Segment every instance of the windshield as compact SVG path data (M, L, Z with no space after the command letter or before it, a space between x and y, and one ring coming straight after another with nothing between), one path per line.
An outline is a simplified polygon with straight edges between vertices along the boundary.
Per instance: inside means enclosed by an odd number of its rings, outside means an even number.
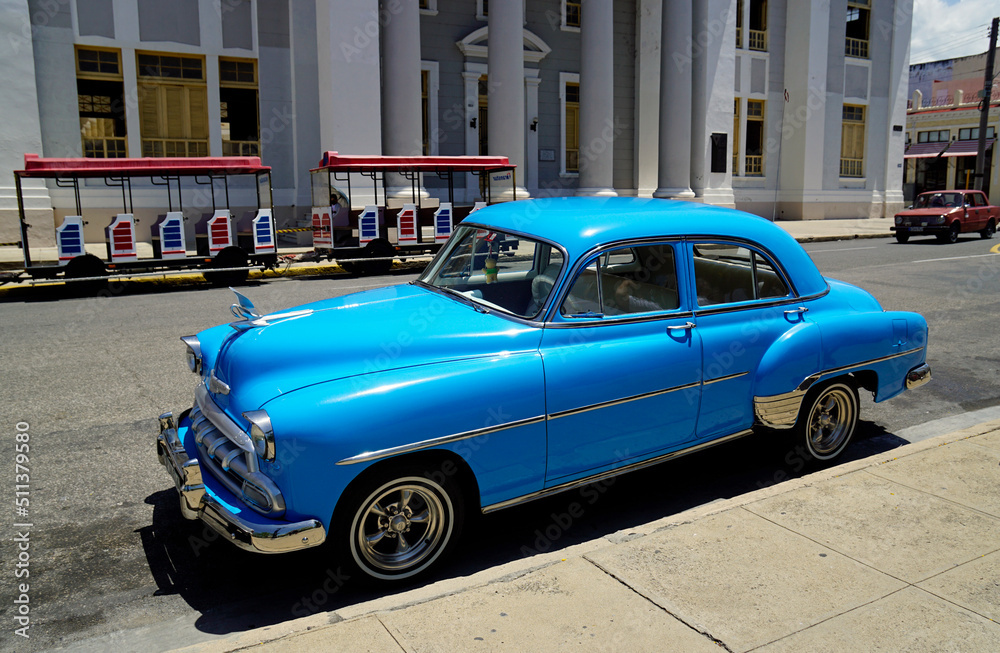
M914 208L946 208L959 207L963 205L962 193L946 192L939 193L926 193L918 196Z
M549 296L562 268L564 258L561 252L551 245L520 236L468 226L459 226L442 252L420 277L419 281L450 293L458 293L478 305L497 309L525 318L537 317Z

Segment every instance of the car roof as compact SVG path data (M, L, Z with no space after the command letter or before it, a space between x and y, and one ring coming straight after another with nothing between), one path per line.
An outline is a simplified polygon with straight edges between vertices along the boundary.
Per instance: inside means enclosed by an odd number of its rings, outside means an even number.
M687 237L732 238L753 242L772 253L790 276L800 296L825 291L827 285L810 257L787 232L764 218L732 209L685 201L647 198L613 197L559 197L524 200L495 204L477 211L466 219L470 222L539 237L557 243L566 249L571 262L595 247L622 241L654 237L671 238Z

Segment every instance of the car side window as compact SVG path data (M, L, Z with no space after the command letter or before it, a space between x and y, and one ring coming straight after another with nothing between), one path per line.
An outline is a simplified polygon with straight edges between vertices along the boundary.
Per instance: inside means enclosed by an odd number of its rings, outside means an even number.
M611 250L603 253L589 263L574 282L561 307L561 315L575 317L592 317L596 315L620 315L649 313L677 309L679 305L677 286L677 273L673 246L668 244L656 244Z
M693 261L698 305L702 307L721 304L787 297L791 293L773 264L766 256L754 250L733 244L715 243L701 243L693 246Z
M977 207L985 206L986 204L984 196L978 193L975 193L971 195L973 201L973 205Z

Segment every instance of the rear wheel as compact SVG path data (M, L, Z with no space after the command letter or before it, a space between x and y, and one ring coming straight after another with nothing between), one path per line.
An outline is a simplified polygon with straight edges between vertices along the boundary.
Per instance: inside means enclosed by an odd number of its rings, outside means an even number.
M895 236L898 243L903 244L908 242L910 234L907 232L896 231Z
M993 220L990 220L985 228L979 232L982 239L992 239L996 231L996 226Z
M848 445L856 427L859 415L859 404L857 390L849 382L836 381L810 391L803 403L795 429L796 433L805 446L808 457L814 461L830 461L841 455Z
M464 517L464 500L458 485L451 479L435 480L400 465L388 467L369 477L345 494L335 516L332 535L340 540L335 543L343 559L348 559L367 577L381 581L395 581L413 577L427 570L452 549L460 534Z

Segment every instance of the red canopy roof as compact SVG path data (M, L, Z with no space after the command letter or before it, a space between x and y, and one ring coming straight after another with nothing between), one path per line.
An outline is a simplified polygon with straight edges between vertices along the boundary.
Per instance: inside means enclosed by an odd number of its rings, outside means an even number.
M392 156L370 155L341 155L335 151L327 151L323 155L319 165L314 171L325 169L347 171L396 170L433 172L445 170L473 172L515 168L506 156Z
M224 175L252 174L270 171L271 167L262 165L259 157L165 157L143 158L42 158L35 154L25 154L25 168L14 173L19 176L47 178L64 177L144 177L167 176Z
M912 144L905 150L904 158L927 158L940 156L945 157L968 156L975 156L978 151L978 139L947 142L921 143ZM986 144L987 149L993 145L995 139L987 139ZM942 155L941 150L947 146Z

